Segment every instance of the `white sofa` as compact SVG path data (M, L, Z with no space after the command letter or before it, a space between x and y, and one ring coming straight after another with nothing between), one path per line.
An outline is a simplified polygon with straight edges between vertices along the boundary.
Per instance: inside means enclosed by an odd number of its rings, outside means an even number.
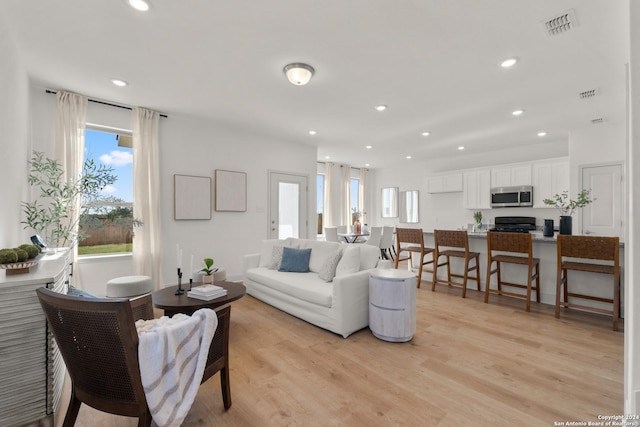
M341 335L345 338L368 325L369 287L369 271L374 268L390 268L390 263L379 259L380 252L377 246L358 244L344 244L315 240L290 238L285 240L266 240L262 242L262 249L260 253L245 255L244 260L245 273L244 282L248 294L266 303L315 325ZM274 246L288 247L302 249L310 248L309 272L301 273L279 271L273 268ZM332 281L325 281L320 276L326 276L327 269L331 270L329 258L335 260L339 250L343 253L335 268L336 274Z

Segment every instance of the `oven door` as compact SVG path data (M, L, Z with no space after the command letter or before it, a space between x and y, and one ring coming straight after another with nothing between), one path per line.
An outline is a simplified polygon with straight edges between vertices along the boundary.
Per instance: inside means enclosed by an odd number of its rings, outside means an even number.
M491 197L491 204L492 208L511 207L515 207L520 206L520 193L516 190L512 191L492 190Z

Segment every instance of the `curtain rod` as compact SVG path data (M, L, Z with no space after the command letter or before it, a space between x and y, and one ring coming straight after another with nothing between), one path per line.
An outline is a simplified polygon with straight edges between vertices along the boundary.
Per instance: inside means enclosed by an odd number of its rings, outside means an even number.
M91 102L100 104L108 106L120 108L124 109L133 110L133 108L129 106L121 105L116 104L104 101L88 98L88 101ZM57 94L57 91L47 89L44 91L48 94ZM169 117L165 114L159 113L160 117L166 118Z

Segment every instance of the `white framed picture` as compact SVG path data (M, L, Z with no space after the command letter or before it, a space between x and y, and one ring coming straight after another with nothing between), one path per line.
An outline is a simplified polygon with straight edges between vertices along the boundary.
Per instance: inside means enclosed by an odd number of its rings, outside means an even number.
M211 178L209 177L174 174L174 220L211 220Z
M247 209L246 193L247 179L247 174L242 172L215 169L215 211L245 212Z

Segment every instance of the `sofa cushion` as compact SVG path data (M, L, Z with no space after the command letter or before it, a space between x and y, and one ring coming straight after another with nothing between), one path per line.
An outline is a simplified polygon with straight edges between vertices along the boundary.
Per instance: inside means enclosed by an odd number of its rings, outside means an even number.
M379 246L377 246L362 244L360 247L360 263L359 270L366 270L374 268L377 266L381 254Z
M348 245L342 252L342 256L337 266L335 276L338 277L357 272L360 270L360 245L354 245Z
M312 248L309 264L309 269L311 272L318 273L326 261L333 256L340 250L341 244L336 242L330 242L307 239L299 239L297 242L297 247L302 248Z
M327 258L318 273L318 277L326 282L331 282L335 278L337 266L342 256L342 251L337 251L334 255Z
M269 267L272 263L272 255L274 246L282 246L293 247L292 241L288 239L286 240L274 239L262 240L261 254L259 264L260 267Z
M298 274L290 274L264 268L253 268L246 271L246 280L253 281L291 296L311 303L330 308L333 301L333 284L326 282L319 278L317 274L312 273Z
M284 272L295 272L304 273L309 272L309 261L312 250L311 248L301 249L292 248L288 247L284 247L283 250L282 260L279 271Z

